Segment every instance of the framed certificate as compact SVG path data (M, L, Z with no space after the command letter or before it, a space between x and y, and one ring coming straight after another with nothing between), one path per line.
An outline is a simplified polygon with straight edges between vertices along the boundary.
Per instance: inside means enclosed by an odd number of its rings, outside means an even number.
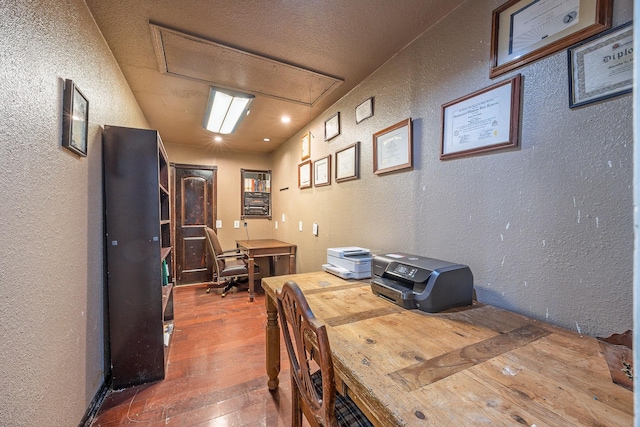
M330 118L324 122L325 132L325 141L328 141L333 138L340 134L340 113L338 112Z
M335 152L335 158L336 163L335 170L335 179L337 183L358 179L359 177L359 147L360 143L357 142Z
M412 167L412 138L411 119L409 118L374 134L373 137L373 170L374 174L380 174L410 168Z
M317 160L313 163L314 167L314 179L313 179L315 187L326 186L331 185L331 155L327 156Z
M492 78L570 46L611 27L612 17L612 0L510 0L493 11L492 26L490 78Z
M62 140L62 146L67 148L77 154L86 157L87 153L88 125L89 101L73 82L72 80L66 79L63 100L63 117Z
M300 189L309 188L312 186L312 182L311 171L312 164L311 160L308 160L298 165L298 186Z
M584 41L568 49L569 95L569 107L573 108L619 95L632 92L633 83L633 26L631 21L616 28L605 32Z
M310 156L310 132L306 132L301 139L301 160L305 160L309 158Z
M498 83L481 90L448 103L442 106L442 140L440 158L442 160L518 146L521 90L521 76L517 75L511 79Z
M364 120L368 118L373 116L373 97L371 97L366 100L357 106L355 110L356 124L358 124Z

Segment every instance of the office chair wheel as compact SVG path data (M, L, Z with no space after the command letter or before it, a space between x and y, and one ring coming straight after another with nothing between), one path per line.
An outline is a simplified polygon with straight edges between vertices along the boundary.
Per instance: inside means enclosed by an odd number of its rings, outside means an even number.
M211 290L211 288L207 288L206 291L207 294L209 294Z

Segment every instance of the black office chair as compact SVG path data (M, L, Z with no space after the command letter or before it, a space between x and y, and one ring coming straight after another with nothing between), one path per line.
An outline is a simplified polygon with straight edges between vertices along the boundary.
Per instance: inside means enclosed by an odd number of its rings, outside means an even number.
M226 296L233 286L237 286L242 282L247 282L248 276L248 270L245 255L241 253L238 249L223 251L216 234L214 230L209 227L205 227L205 235L209 252L213 259L213 276L212 281L208 286L206 292L209 293L212 287L217 288L224 287L222 297ZM254 276L258 276L259 269L255 265Z

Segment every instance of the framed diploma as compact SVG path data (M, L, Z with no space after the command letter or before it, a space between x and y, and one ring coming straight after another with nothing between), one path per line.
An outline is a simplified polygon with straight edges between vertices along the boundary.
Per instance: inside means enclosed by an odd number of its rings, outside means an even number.
M340 113L338 112L330 118L324 123L325 131L325 141L328 141L333 138L340 134Z
M359 177L359 147L360 143L357 142L335 152L335 158L336 163L335 170L335 179L337 183L358 179Z
M331 154L325 157L317 160L313 163L314 167L314 179L313 179L315 187L326 186L331 185Z
M605 32L584 41L568 49L569 95L569 107L573 108L619 95L632 92L633 83L633 26L631 21L616 28Z
M358 124L364 120L368 118L373 116L373 97L371 97L366 100L357 106L355 110L356 124Z
M373 170L374 174L380 174L410 168L412 167L412 138L411 119L409 118L374 134L373 137Z
M66 79L63 98L63 117L62 140L62 146L81 156L87 157L88 122L89 101L77 87L72 80Z
M301 160L305 160L309 158L310 156L310 132L306 132L301 139Z
M514 77L448 103L442 106L442 139L440 159L443 160L512 147L518 146L521 90L521 74Z
M570 46L611 27L612 17L612 0L510 0L493 11L492 26L490 78L492 78Z
M311 170L312 164L311 160L308 160L298 165L298 186L300 189L309 188L312 186L311 177Z

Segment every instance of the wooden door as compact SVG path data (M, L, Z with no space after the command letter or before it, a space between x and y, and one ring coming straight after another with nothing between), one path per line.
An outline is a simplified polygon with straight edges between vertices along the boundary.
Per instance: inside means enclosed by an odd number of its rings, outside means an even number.
M195 165L173 164L174 168L174 197L175 251L175 275L177 285L208 282L212 279L210 255L208 256L204 230L205 225L213 228L216 220L216 167Z

